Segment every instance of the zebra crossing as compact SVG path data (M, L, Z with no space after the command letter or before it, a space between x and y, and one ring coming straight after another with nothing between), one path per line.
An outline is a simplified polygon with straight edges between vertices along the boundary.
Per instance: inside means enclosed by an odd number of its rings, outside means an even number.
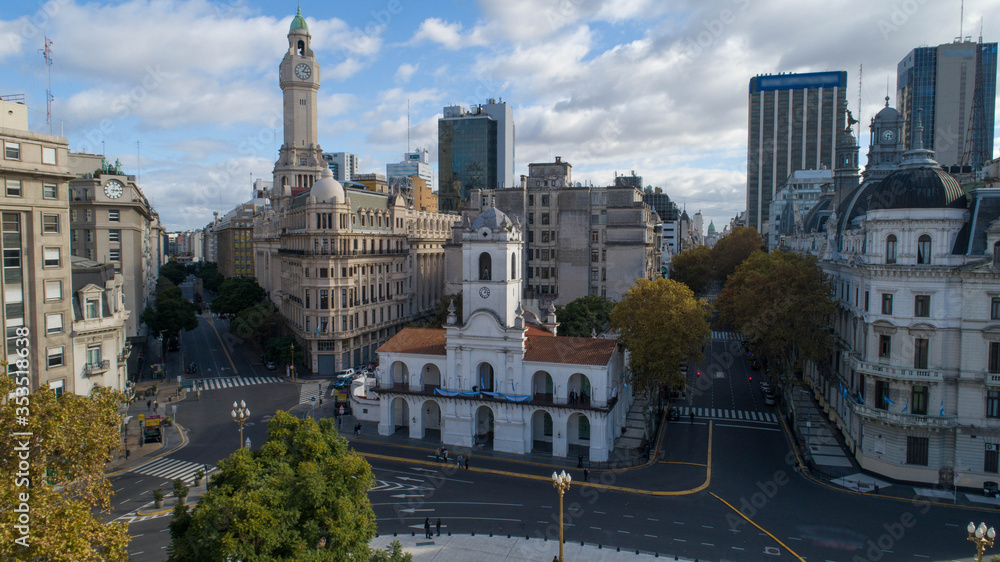
M302 383L300 390L300 397L299 404L308 403L314 398L319 399L324 397L329 386L330 382L328 381L318 381L314 382Z
M711 332L713 340L724 341L728 341L736 339L736 333L729 331L713 331Z
M263 376L259 377L231 377L217 378L195 379L192 381L196 384L195 389L208 390L220 389L281 382L280 377L270 376Z
M677 407L678 412L682 419L690 415L691 410L694 410L694 415L701 419L716 419L725 420L748 421L778 425L778 420L775 414L767 412L740 410L734 410L711 408L694 408L686 407Z
M201 470L205 470L207 466L206 464L174 459L167 457L161 457L134 468L129 472L172 480L180 478L186 483L193 482L195 473ZM211 473L211 468L207 471Z

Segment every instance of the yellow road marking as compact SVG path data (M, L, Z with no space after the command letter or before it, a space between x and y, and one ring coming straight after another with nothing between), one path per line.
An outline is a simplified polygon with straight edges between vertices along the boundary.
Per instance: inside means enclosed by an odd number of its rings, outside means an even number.
M234 375L238 375L238 372L229 353L225 344L221 339L221 337L211 320L207 320L209 325L216 334L222 348L226 356L229 361L234 373Z
M688 465L701 467L705 467L708 465L701 463L686 462L676 461L660 461L661 464L671 464Z
M728 507L734 511L744 519L758 529L769 536L790 553L799 560L804 562L804 558L800 556L794 551L786 545L779 539L749 518L732 505L710 491L710 495L711 495L723 503Z

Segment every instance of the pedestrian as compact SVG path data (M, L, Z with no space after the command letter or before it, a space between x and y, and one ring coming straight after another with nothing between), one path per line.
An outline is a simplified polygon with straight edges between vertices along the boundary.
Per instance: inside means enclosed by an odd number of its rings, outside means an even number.
M441 535L441 520L439 517L436 522L436 535L439 536Z
M429 522L429 517L425 519L424 526L425 534L425 538L430 539L432 538L431 527L430 520Z
M449 462L448 461L448 453L447 448L443 447L442 448L442 455L445 463Z
M469 456L466 456L464 459L464 469L468 470L469 468Z
M436 449L435 452L436 462L440 463L441 461L441 451L440 449Z
M153 403L153 409L154 413L157 412L158 412L158 402L154 400Z
M147 412L151 411L152 401L153 400L147 400Z
M583 455L582 453L578 453L578 468L583 468Z
M464 462L464 457L461 453L457 458L457 464L460 468L463 466Z
M583 471L584 481L588 481L589 474L589 470L586 468L585 467Z
M694 415L693 408L689 410L689 418L692 423L694 420Z

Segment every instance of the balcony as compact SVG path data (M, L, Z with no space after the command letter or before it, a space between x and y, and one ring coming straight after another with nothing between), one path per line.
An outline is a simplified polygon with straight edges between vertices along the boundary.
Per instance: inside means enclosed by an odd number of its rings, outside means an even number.
M409 250L397 250L393 249L383 250L354 250L342 251L331 249L309 250L304 250L284 248L278 248L278 254L287 255L309 257L346 257L369 256L405 256L409 254Z
M534 406L564 408L575 410L583 410L607 412L613 409L617 402L617 397L612 398L605 404L590 401L588 396L587 400L577 399L571 403L554 401L552 394L536 393L526 402L520 403ZM384 386L380 384L371 390L376 393L393 394L402 394L418 396L424 396L428 398L443 398L433 392L438 388L442 388L438 385L425 385L413 390L408 383L395 382L390 386ZM513 403L504 399L484 394L454 396L452 399L459 399L508 404Z
M891 412L860 404L852 401L851 406L857 416L895 426L945 429L954 427L956 420L956 416L930 416Z
M86 376L92 376L102 374L109 370L110 366L110 362L107 358L103 360L98 362L92 363L86 363L84 371Z
M943 371L934 369L919 369L909 368L886 364L865 361L852 357L851 365L853 369L862 374L894 379L918 382L941 382L943 379Z

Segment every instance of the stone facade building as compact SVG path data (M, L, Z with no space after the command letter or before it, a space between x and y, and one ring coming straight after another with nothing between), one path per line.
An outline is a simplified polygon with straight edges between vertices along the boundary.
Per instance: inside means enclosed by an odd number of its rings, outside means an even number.
M126 309L124 275L115 271L114 265L109 263L101 264L83 258L72 257L73 303L72 336L73 340L74 390L77 394L87 394L95 387L107 387L125 391L128 384L126 362L131 350L126 331L127 318L133 313Z

